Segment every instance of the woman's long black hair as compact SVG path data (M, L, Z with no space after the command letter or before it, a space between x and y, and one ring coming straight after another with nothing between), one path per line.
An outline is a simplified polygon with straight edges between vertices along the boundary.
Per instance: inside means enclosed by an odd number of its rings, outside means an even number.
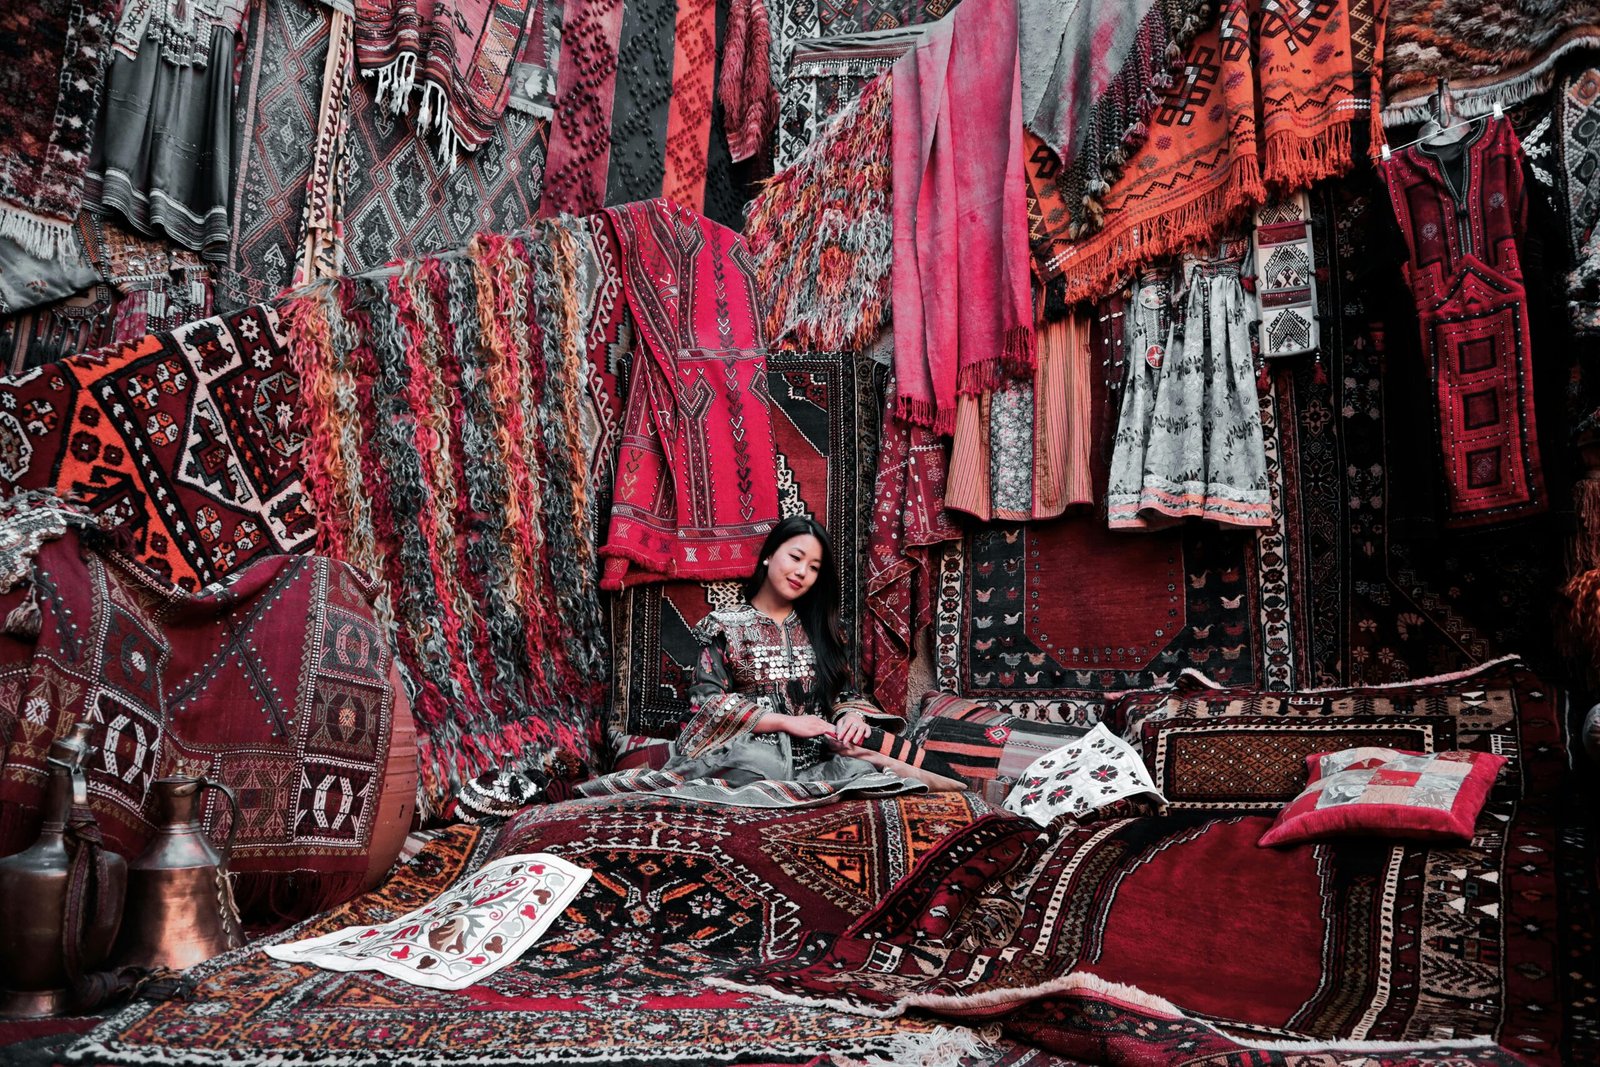
M799 536L812 535L821 544L821 558L816 582L793 603L816 658L816 680L810 701L820 714L827 715L837 695L849 680L849 666L839 622L839 581L830 540L824 528L809 516L791 516L778 523L765 539L754 572L744 583L742 591L746 601L753 600L766 578L766 563L784 542Z

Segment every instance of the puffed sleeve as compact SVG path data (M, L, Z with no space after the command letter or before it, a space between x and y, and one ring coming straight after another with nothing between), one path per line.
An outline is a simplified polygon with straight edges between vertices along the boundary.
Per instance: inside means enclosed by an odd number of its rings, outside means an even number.
M692 716L682 729L677 741L677 755L694 758L727 744L750 731L765 712L762 705L735 690L727 662L727 639L720 623L713 614L696 627L694 633L701 646L689 690Z

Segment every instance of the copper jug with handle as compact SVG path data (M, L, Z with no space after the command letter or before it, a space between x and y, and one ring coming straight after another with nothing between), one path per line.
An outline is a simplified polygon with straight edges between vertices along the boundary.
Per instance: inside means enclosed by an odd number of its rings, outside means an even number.
M202 777L177 776L157 779L151 784L163 812L157 832L142 854L130 864L124 921L113 959L120 965L184 970L244 942L227 872L240 812L234 792L222 783ZM206 790L219 790L229 802L231 813L227 840L219 855L200 823L200 797Z
M26 850L0 859L0 1017L40 1017L59 1014L78 1005L85 977L100 969L111 950L121 916L127 868L124 860L102 844L98 824L90 810L85 765L98 749L90 741L93 723L77 722L66 735L52 742L47 759L50 775L39 838Z

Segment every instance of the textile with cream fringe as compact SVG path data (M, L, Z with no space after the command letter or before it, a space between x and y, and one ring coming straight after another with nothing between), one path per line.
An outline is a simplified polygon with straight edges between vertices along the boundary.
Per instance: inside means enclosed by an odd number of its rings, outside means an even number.
M10 239L37 257L69 262L77 252L71 229L82 202L104 66L110 48L111 22L119 6L116 0L44 0L8 5L0 19L0 97L6 104L0 111L0 237Z
M422 97L416 119L418 130L435 136L438 161L453 170L458 152L474 150L491 136L511 97L511 76L525 39L534 27L544 27L543 0L354 0L356 62L363 75L376 81L376 100L397 113L408 110L414 90Z
M528 237L478 236L461 255L408 261L391 271L318 283L284 307L305 402L305 472L320 514L319 547L381 579L378 617L397 645L417 719L423 813L439 809L462 783L530 751L569 750L577 766L593 766L605 646L595 581L598 568L587 511L587 454L580 437L578 406L584 359L573 236L565 225L541 222Z
M1381 58L1378 32L1388 0L1343 0L1288 9L1254 0L1225 0L1216 26L1199 33L1189 46L1183 74L1162 95L1149 120L1149 134L1104 197L1103 227L1091 237L1074 241L1085 208L1061 187L1062 173L1042 141L1027 134L1030 238L1037 272L1047 284L1047 300L1054 309L1103 295L1138 266L1213 240L1243 212L1264 201L1269 184L1286 193L1347 171L1352 164L1352 122L1365 119L1370 105L1365 80Z

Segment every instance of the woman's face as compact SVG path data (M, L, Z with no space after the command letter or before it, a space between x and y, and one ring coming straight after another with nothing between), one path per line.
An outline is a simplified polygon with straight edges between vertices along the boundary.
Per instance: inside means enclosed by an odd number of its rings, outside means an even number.
M766 584L784 601L791 602L799 598L811 588L819 576L822 559L822 546L818 538L809 534L801 534L782 542L766 561Z

